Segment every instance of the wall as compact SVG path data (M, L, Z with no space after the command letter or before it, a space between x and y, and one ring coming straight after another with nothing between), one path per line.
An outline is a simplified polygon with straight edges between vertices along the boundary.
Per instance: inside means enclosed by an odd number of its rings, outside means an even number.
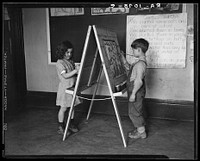
M56 75L56 70L54 65L48 65L48 59L47 40L46 19L46 9L40 8L26 8L24 9L23 10L23 14L24 44L25 52L26 68L27 86L27 90L30 91L37 91L54 92L57 90L58 84L58 79Z
M36 8L32 9L28 8L23 10L24 36L25 56L26 62L27 90L32 91L39 91L56 92L58 85L58 79L56 74L56 70L54 65L49 65L48 62L47 36L46 22L46 9L42 8ZM188 35L187 47L187 51L186 68L182 69L148 69L147 74L146 80L147 84L147 92L146 97L151 98L167 100L182 100L193 101L194 97L193 72L193 63L190 58L193 56L193 49L190 48L190 44L193 37ZM97 94L102 95L108 95L109 93L106 83L104 75L102 75L100 83L101 84ZM188 15L188 26L193 25L193 4L186 4L186 11ZM93 90L93 88L85 91L84 93L91 94ZM126 97L126 93L122 96Z

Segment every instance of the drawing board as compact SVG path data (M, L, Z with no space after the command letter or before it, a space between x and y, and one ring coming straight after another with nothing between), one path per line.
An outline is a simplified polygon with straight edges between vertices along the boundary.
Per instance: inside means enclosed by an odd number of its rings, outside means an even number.
M96 26L96 29L99 41L101 48L102 53L105 65L108 73L109 79L113 93L117 91L116 90L115 87L120 84L122 84L127 81L127 76L125 68L120 58L120 47L118 42L117 35L115 32L110 29L100 27Z

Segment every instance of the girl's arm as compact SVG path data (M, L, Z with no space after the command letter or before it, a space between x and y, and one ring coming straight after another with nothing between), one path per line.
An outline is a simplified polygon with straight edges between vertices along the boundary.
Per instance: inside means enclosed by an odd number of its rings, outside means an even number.
M75 69L73 71L66 73L66 71L62 72L61 75L66 79L67 79L73 76L79 72L77 71L79 70Z

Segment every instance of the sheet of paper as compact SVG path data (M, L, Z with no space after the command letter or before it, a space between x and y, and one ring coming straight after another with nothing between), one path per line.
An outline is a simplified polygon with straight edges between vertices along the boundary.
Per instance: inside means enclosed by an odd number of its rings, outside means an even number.
M127 16L127 25L126 36L127 42L126 46L127 60L130 64L134 61L134 57L130 55L132 55L131 43L138 38L144 38L150 43L149 48L150 49L146 52L148 68L184 68L185 66L186 53L187 25L187 13L179 13L177 14L171 14L141 15Z

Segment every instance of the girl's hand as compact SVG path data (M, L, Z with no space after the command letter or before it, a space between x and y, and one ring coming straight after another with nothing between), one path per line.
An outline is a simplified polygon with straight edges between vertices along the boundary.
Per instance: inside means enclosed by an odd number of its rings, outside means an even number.
M77 70L76 74L78 74L80 70L80 66L78 65L76 65L75 68L76 72Z
M136 97L135 94L131 94L130 98L129 99L130 102L135 102Z
M80 69L80 63L75 65L75 68L78 72Z
M78 74L79 70L75 69L74 68L75 74Z
M76 65L75 68L78 72L80 70L80 66L78 65Z

